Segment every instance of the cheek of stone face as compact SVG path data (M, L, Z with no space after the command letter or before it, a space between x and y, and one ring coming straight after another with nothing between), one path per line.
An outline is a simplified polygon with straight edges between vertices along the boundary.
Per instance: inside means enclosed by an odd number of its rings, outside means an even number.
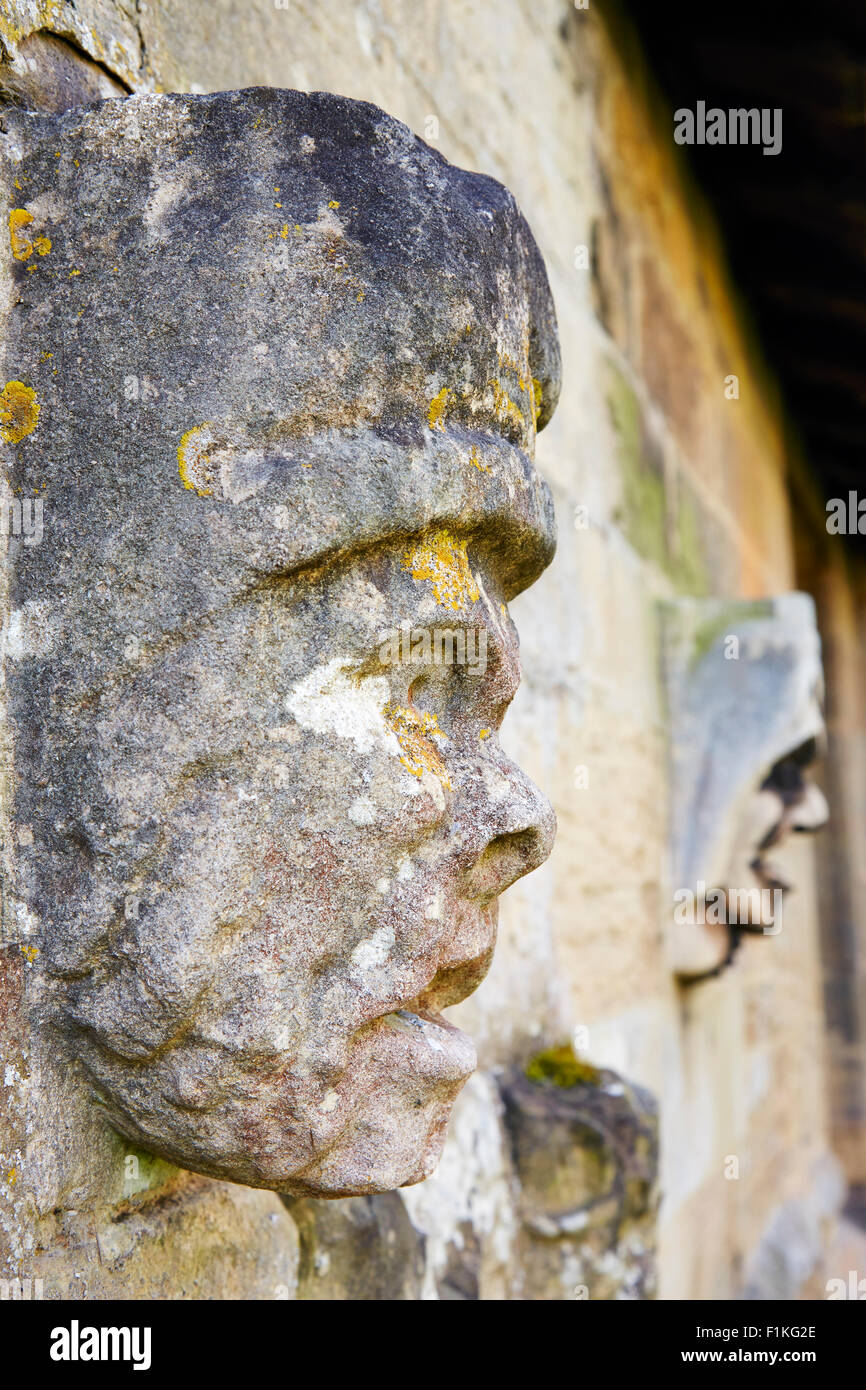
M383 1017L420 993L435 973L443 936L453 915L454 877L442 832L447 823L445 799L432 795L389 749L351 755L313 734L279 748L278 777L270 753L244 761L241 776L199 780L173 805L159 857L152 860L141 887L137 917L124 925L122 967L108 983L77 995L74 1017L100 1039L100 1050L85 1055L98 1084L114 1097L108 1112L125 1131L185 1165L251 1182L290 1182L292 1164L309 1161L360 1120L364 1133L385 1131L365 1113L387 1095L386 1115L405 1109L411 1122L406 1130L428 1152L427 1133L445 1124L440 1093L453 1097L473 1063L467 1056L458 1067L459 1082L440 1065L424 1080L428 1049L417 1058L408 1047L411 1083L382 1064L386 1056L396 1065L408 1041L385 1032ZM152 1064L147 1060L156 1048L166 1052ZM304 1147L312 1134L315 1154ZM119 1059L137 1064L130 1073Z
M455 974L476 984L483 967L461 970L466 941L482 963L492 943L495 914L477 914L459 899L452 821L454 796L441 747L409 696L410 669L357 676L358 646L325 625L336 604L324 597L301 622L279 621L264 607L255 622L232 615L220 641L179 651L162 679L154 674L102 732L108 751L124 736L149 749L147 797L135 783L127 789L125 821L133 826L146 809L159 814L160 839L139 873L137 918L123 925L121 967L106 981L78 992L73 1017L87 1029L83 1054L119 1128L184 1166L237 1180L301 1191L380 1190L422 1177L435 1160L453 1098L475 1065L472 1043L432 1013L455 992ZM444 988L428 990L444 961L449 967Z

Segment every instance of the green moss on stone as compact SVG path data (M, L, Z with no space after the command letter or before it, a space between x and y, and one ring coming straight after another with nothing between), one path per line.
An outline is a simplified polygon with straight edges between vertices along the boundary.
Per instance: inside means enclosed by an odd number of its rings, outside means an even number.
M700 536L700 524L697 506L690 488L680 485L676 522L676 540L675 553L670 557L668 570L679 592L702 596L709 590L706 560Z
M682 476L673 503L667 494L661 457L655 457L643 426L640 404L634 391L622 373L611 363L607 396L608 409L617 440L617 454L622 480L622 504L616 518L633 548L645 559L668 575L678 591L700 596L708 592L707 567L702 543L698 505L686 481Z
M579 1084L592 1085L599 1085L601 1080L601 1071L578 1058L571 1044L567 1044L542 1051L532 1058L526 1069L526 1075L529 1080L538 1083L550 1083L563 1088L568 1088Z
M661 568L666 568L667 556L665 529L666 506L662 474L645 455L640 408L634 391L619 371L612 369L607 400L611 421L617 436L617 450L622 476L623 491L622 506L618 519L630 543L645 559Z
M738 601L724 608L697 628L692 641L692 648L689 658L690 669L694 669L719 640L729 635L739 635L744 623L773 617L773 605L771 600L756 600L749 603Z

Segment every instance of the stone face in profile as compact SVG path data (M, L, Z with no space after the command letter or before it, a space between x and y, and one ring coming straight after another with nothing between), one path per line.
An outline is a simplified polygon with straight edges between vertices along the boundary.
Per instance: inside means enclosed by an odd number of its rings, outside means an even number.
M7 450L15 494L44 499L42 543L12 546L6 697L14 760L12 811L18 849L8 865L6 913L24 917L39 956L30 991L33 1026L72 1061L113 1126L146 1149L200 1173L301 1194L372 1193L424 1178L436 1163L452 1101L475 1063L472 1044L438 1013L478 986L493 951L497 893L546 858L554 831L551 808L499 748L498 728L518 679L517 638L505 606L552 558L552 501L532 462L535 436L555 407L560 367L553 309L541 258L512 197L491 179L457 170L377 108L335 97L258 89L209 97L137 97L54 116L12 115L2 140L13 225L48 248L13 261L4 377L34 392L36 424Z
M787 885L766 856L792 831L815 831L828 819L825 798L806 772L824 732L822 711L823 675L813 599L805 594L793 593L754 602L690 598L663 605L665 663L672 751L672 874L677 904L673 940L674 971L684 979L702 978L728 963L743 930L774 934L781 929L781 905Z

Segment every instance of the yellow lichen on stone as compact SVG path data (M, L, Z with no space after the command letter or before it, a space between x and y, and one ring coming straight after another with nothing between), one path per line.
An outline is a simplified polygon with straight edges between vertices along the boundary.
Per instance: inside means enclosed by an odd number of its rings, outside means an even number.
M35 250L41 256L47 255L51 248L52 243L49 238L44 236L38 236L32 241L24 234L22 229L33 222L33 214L26 209L18 208L10 210L8 217L11 249L13 257L22 262L28 260Z
M410 549L403 566L417 581L426 580L431 583L436 603L453 611L479 600L479 591L470 569L467 554L467 540L457 541L444 529L429 536Z
M396 737L402 751L401 762L412 775L420 779L426 771L432 773L441 783L443 787L451 787L450 778L438 750L432 742L433 738L447 739L447 735L440 729L436 715L425 711L419 712L411 708L399 706L389 702L383 709L383 716L387 725Z
M478 452L477 446L473 445L470 450L469 461L473 466L484 473L491 474L493 470L487 465L482 462Z
M536 424L541 410L543 389L540 381L536 378L532 378L532 398L533 422Z
M0 434L6 443L17 443L36 429L40 408L34 389L17 380L13 380L6 383L0 395Z
M34 945L22 945L21 950L29 964L33 963L39 953L39 948Z
M479 739L483 741L489 738L491 734L491 730L488 728L482 728L479 732Z
M177 448L179 474L185 488L196 492L199 497L213 496L211 467L207 458L207 449L213 443L212 426L209 421L202 425L194 427L184 433Z
M525 431L525 419L523 413L505 391L497 380L491 380L489 384L493 387L494 399L494 408L497 420L503 423L509 422L521 432Z
M443 387L431 402L428 411L428 422L431 429L438 428L444 430L443 418L448 401L452 393L447 387Z
M25 209L17 208L10 211L8 219L12 254L15 259L23 261L29 258L32 253L33 247L28 237L22 235L21 229L33 222L33 215Z

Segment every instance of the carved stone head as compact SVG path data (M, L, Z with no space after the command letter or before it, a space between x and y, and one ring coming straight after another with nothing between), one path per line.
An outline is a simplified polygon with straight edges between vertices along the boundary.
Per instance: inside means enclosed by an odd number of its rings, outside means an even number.
M7 703L14 758L9 914L25 915L41 953L32 1006L118 1131L185 1168L255 1186L325 1195L380 1191L424 1178L436 1163L452 1101L474 1066L473 1043L439 1015L479 985L493 953L498 893L549 854L554 818L545 799L500 749L498 730L519 678L518 643L506 604L549 563L555 543L550 495L533 464L535 436L555 407L560 370L554 312L540 255L511 195L491 179L456 169L378 108L333 96L257 89L208 97L144 96L51 116L14 115L2 139L18 249L7 337L7 450L12 490L44 499L43 542L10 549Z
M744 931L773 935L782 928L783 895L790 887L768 856L793 831L816 831L827 819L826 800L806 771L823 736L823 675L813 599L804 593L793 593L755 602L686 599L664 605L665 658L672 753L672 874L677 903L673 931L674 971L686 980L713 974L729 962Z

